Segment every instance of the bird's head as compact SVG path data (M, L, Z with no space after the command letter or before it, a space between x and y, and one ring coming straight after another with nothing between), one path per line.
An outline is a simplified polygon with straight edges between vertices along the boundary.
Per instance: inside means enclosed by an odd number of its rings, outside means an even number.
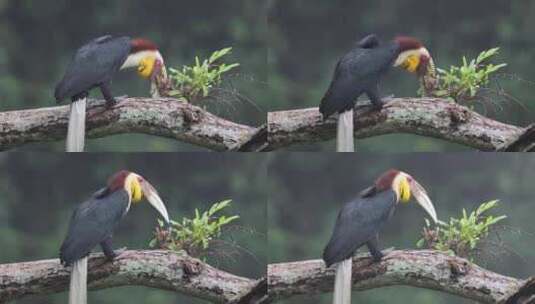
M408 203L413 195L421 207L430 215L434 222L437 222L437 215L433 204L426 191L413 177L406 173L393 169L391 169L383 174L375 181L375 186L378 191L392 189L396 194L398 202Z
M123 188L128 194L132 203L137 203L141 202L143 198L146 198L149 203L157 210L167 223L169 223L169 218L167 210L162 200L156 190L148 181L138 174L124 170L118 172L109 179L108 184L108 189L111 191L115 191Z
M394 41L398 46L400 51L398 56L394 63L394 67L400 67L411 73L415 73L419 76L423 76L428 73L430 69L434 69L434 65L433 60L428 50L423 46L421 42L411 37L399 36L394 39Z
M151 79L159 73L165 73L165 67L163 58L156 45L151 41L144 39L131 39L131 48L130 53L121 69L136 68L139 76L146 79Z

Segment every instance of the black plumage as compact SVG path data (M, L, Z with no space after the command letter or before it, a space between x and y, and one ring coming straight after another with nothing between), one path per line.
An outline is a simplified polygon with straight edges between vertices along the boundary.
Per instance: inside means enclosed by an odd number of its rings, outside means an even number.
M90 198L75 209L71 218L67 235L60 248L60 259L63 264L70 265L74 262L88 255L94 247L100 244L108 257L113 254L110 245L112 234L117 225L128 210L130 202L130 198L126 190L121 189L111 192L106 188L98 191L94 194Z
M83 46L78 50L67 69L63 78L57 85L55 91L55 97L58 103L68 98L74 101L88 95L88 91L96 87L100 87L105 99L109 102L114 102L109 87L113 76L123 65L131 51L131 38L127 37L121 37L115 38L111 36L104 36L94 40Z
M369 35L363 39L348 53L340 59L335 69L334 75L330 85L320 104L320 111L325 119L326 118L336 113L341 113L352 109L360 95L367 94L370 100L376 108L382 108L382 102L379 92L378 85L381 79L393 65L401 50L400 45L394 41L381 45L375 35Z
M324 250L323 257L327 267L333 264L349 258L354 255L357 249L366 244L376 260L380 259L382 255L377 248L377 237L379 232L386 222L393 214L396 204L397 199L396 194L393 190L389 189L382 191L377 191L375 187L371 187L362 192L359 197L345 205L339 213L330 241Z

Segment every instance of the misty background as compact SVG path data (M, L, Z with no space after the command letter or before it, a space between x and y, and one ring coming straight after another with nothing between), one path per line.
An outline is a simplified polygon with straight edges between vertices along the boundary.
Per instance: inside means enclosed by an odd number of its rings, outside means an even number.
M230 154L222 155L198 153L164 154L90 154L2 153L0 160L0 264L58 258L60 246L66 234L71 214L75 208L97 190L104 186L109 176L120 170L125 169L138 173L155 186L166 205L172 220L180 221L184 217L193 218L195 207L205 211L214 203L229 199L233 200L231 206L223 211L226 216L238 214L241 218L224 230L222 238L230 245L213 248L219 250L223 256L214 256L207 259L209 264L237 275L252 278L265 277L267 256L266 249L266 212L267 190L264 186L266 182L266 161L262 154L246 155ZM115 231L113 248L147 249L157 223L158 213L144 201L133 206ZM89 303L167 303L208 303L172 292L136 286L131 286L89 292ZM67 292L48 296L34 296L11 302L19 304L32 303L46 304L67 303Z
M52 5L46 1L24 0L0 0L0 111L54 106L53 90L76 50L91 39L105 34L139 36L151 39L159 45L168 67L180 67L191 64L195 56L206 57L214 51L229 46L235 50L225 61L230 63L239 62L241 67L226 77L222 92L217 93L221 102L207 101L200 104L216 114L237 122L257 126L265 123L267 112L317 106L330 82L336 62L358 40L370 33L375 33L385 42L400 34L413 36L421 40L430 51L438 67L448 69L451 64L459 65L463 54L472 59L485 49L500 47L501 53L494 62L509 64L493 81L491 87L501 93L497 96L487 93L498 104L485 111L480 107L475 108L489 117L508 123L525 126L534 121L535 103L531 96L535 89L534 51L535 43L535 2L525 1L478 0L473 1L447 0L424 2L417 0L218 0L162 0L154 1L126 0L108 1L58 0ZM88 141L88 151L199 151L199 148L173 140L143 135L127 134ZM357 141L360 151L441 151L464 150L468 148L440 140L413 135L394 134ZM415 76L394 68L381 84L383 96L417 96L418 82ZM121 72L114 78L113 91L115 96L148 96L150 85L132 72ZM63 151L63 142L27 145L19 150ZM289 150L328 151L333 150L334 142L293 146ZM91 95L100 99L100 93L96 91Z
M497 97L492 100L501 100L494 112L490 106L486 116L515 125L525 126L535 121L535 102L532 97L535 89L535 1L477 0L473 1L451 0L425 1L415 0L270 0L268 49L269 91L275 96L269 110L284 110L318 106L331 80L337 60L350 50L355 42L371 33L376 33L382 41L388 41L399 35L413 36L421 40L431 53L438 67L449 70L450 65L460 65L463 54L472 60L482 51L495 47L501 47L501 53L494 61L498 63L506 62L508 66L496 79L492 86L495 90L507 92L512 100L505 102L503 97ZM403 152L416 151L437 151L464 150L468 148L440 140L411 135L395 134L357 141L358 152L375 151ZM399 69L393 69L381 83L382 96L416 97L419 83L415 76ZM301 145L290 147L292 151L332 151L335 145L334 141L327 143Z
M214 51L233 46L233 53L223 59L228 63L240 62L241 66L226 76L222 89L215 92L219 102L209 100L198 104L216 114L236 122L257 126L265 123L267 109L271 102L264 93L267 87L266 59L267 51L264 41L266 26L264 1L232 0L164 0L152 1L132 0L96 1L70 0L39 1L33 0L0 0L0 111L15 110L56 106L53 94L55 85L63 76L68 64L78 48L95 38L108 34L119 36L142 37L154 41L159 47L168 68L181 69L183 65L193 65L195 56L205 59ZM127 134L88 141L86 151L198 151L203 149L173 140L152 136ZM113 78L112 91L115 96L149 96L150 85L147 80L140 79L134 71L121 71ZM64 151L64 142L27 145L19 150ZM99 89L92 91L91 97L102 99Z
M321 258L324 247L330 238L337 214L343 205L373 183L378 176L390 168L396 168L410 174L426 188L441 221L448 221L450 217L461 217L463 207L469 212L478 207L481 203L496 199L500 200L499 206L490 212L494 215L508 215L502 226L493 230L488 240L494 243L482 247L484 254L475 260L477 264L500 274L524 279L535 274L535 230L533 224L534 205L533 194L533 181L535 177L535 157L529 154L503 154L457 153L453 154L419 153L388 155L375 154L294 153L273 155L269 163L270 200L268 207L268 247L269 263L277 263ZM398 205L393 216L380 234L379 248L415 249L425 223L424 219L428 215L412 200L411 203ZM474 303L468 300L436 291L409 287L387 287L361 292L353 292L352 303L389 303L393 302L421 304L428 303ZM315 296L299 296L278 302L283 304L331 303L333 297L331 293Z

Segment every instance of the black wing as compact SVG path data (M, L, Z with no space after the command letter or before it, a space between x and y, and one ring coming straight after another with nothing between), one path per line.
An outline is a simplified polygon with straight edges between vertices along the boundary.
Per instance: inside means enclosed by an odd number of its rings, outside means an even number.
M325 119L335 113L340 113L352 109L359 96L368 90L376 88L380 79L390 68L397 55L396 48L391 45L381 46L382 47L366 48L359 47L354 49L343 57L338 63L335 69L334 75L328 90L322 100L320 106L320 111ZM364 42L365 46L373 45L369 42Z
M64 264L69 265L73 262L89 254L92 249L105 239L111 235L116 226L127 210L129 202L129 198L126 190L119 190L104 196L101 195L107 191L100 190L93 195L89 200L81 204L73 213L67 235L61 246L60 253L60 259Z
M380 42L379 41L378 37L374 34L371 34L359 41L357 45L362 48L365 48L369 49L378 47Z
M396 194L391 190L387 190L370 197L363 198L361 197L345 205L338 216L333 233L330 240L323 253L323 259L328 266L346 259L350 257L355 253L357 249L376 236L391 214L395 205Z
M114 73L117 72L124 63L130 53L131 45L129 37L114 38L111 36L103 36L92 41L79 49L68 67L64 77L56 87L55 92L55 99L59 102L87 91L100 84L110 82Z

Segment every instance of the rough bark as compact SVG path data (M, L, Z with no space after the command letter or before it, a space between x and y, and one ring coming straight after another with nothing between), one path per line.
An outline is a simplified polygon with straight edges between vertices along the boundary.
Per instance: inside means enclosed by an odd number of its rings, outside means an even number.
M355 113L355 137L363 138L393 133L407 133L437 138L485 151L497 151L507 147L520 150L535 143L535 136L526 137L525 134L529 129L506 124L485 117L465 107L443 99L429 98L394 98L387 101L382 111L373 111L368 105L357 105ZM316 107L289 111L273 112L268 114L269 149L273 150L299 143L309 143L329 140L335 138L337 116L324 120ZM530 143L523 142L523 146L513 146L509 144L516 141L521 138Z
M87 134L90 139L125 133L140 133L171 138L216 151L258 152L275 150L299 143L309 143L334 139L336 132L336 117L323 120L317 108L275 112L268 113L268 124L257 128L236 123L220 118L193 105L170 98L126 98L110 109L105 109L103 101L91 101L88 111ZM355 111L355 137L362 138L394 133L408 133L437 138L485 151L535 151L535 126L524 128L499 122L483 116L465 107L442 99L426 98L398 98L389 100L382 111L376 113L368 106L358 105ZM0 113L0 151L11 149L33 142L64 140L68 121L68 106L7 112Z
M125 133L140 133L171 138L216 151L225 151L238 150L249 145L249 141L257 139L259 129L235 123L216 116L196 106L170 98L128 98L119 100L118 104L108 110L102 101L90 101L88 106L87 119L87 137L96 138ZM33 142L65 140L68 121L68 106L6 112L0 113L0 151L10 149ZM250 144L253 148L257 146Z
M525 131L519 136L506 143L500 150L504 152L513 152L517 151L528 152L535 152L535 124L525 129Z
M242 298L249 296L262 280L255 280L236 276L212 267L196 259L167 251L125 251L112 262L108 262L101 254L92 255L89 262L88 286L89 290L95 290L130 285L144 286L172 291L218 303L241 303ZM40 295L67 291L69 286L70 269L61 266L58 259L0 265L0 299L1 303L31 295Z
M519 290L524 286L526 281L501 275L484 269L464 259L429 250L417 251L396 250L387 253L381 262L375 263L366 255L357 256L353 260L353 290L364 290L395 285L403 285L437 290L449 293L484 303L504 303L508 300L518 295ZM270 300L275 301L296 295L313 294L332 292L335 272L334 267L326 268L324 262L319 259L299 262L275 264L268 265L268 283ZM523 298L527 297L526 290L535 295L533 288L524 288Z

